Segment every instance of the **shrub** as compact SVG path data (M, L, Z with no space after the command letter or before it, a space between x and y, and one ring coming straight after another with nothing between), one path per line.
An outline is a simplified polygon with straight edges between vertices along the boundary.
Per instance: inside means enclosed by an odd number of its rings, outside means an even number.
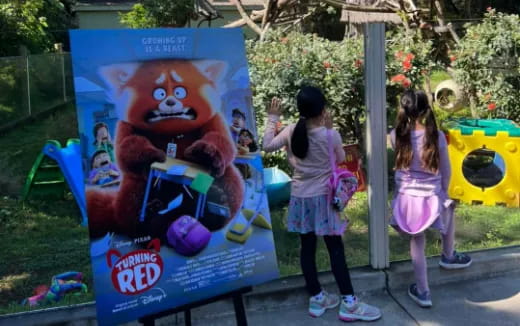
M387 77L387 101L389 110L388 115L388 123L392 125L398 105L398 96L407 88L418 89L422 88L425 77L430 75L437 65L433 59L433 50L432 41L423 38L420 30L412 30L408 32L401 26L387 33L386 69Z
M184 27L195 14L194 0L177 0L173 1L169 0L142 0L141 2L134 4L131 11L124 14L120 14L120 19L121 23L128 27L135 28L166 27Z
M279 96L283 101L284 111L284 123L291 123L299 119L295 101L296 95L302 85L314 85L321 88L324 92L328 102L328 107L334 117L334 121L344 139L350 141L360 141L362 137L364 116L363 71L361 58L362 50L362 42L357 39L347 39L340 42L333 42L311 34L303 34L295 32L285 35L277 31L272 31L264 42L247 41L247 50L253 95L253 105L256 111L257 125L261 134L263 133L266 114L266 108L273 96ZM289 173L290 169L282 151L274 154L264 156L265 166L277 166Z
M282 98L285 111L285 123L295 122L299 117L294 100L301 85L310 84L320 87L325 93L336 124L345 141L362 143L364 131L363 124L365 120L363 60L364 56L362 39L351 38L336 42L330 41L314 35L294 32L287 34L272 30L264 42L248 40L247 50L253 95L253 105L256 111L257 123L260 133L263 133L267 107L273 95ZM431 72L436 65L432 58L432 42L422 39L420 32L407 32L401 27L387 33L387 100L389 108L389 120L391 124L397 103L396 98L407 87L421 88L423 78ZM283 155L265 156L266 165L278 165L286 168Z
M286 122L295 122L299 116L295 103L296 94L302 85L314 85L321 88L325 93L329 108L334 117L334 121L343 136L356 141L361 138L361 128L364 111L363 78L362 62L360 58L362 43L356 39L349 39L339 42L333 42L313 35L294 32L286 35L273 30L264 42L247 41L247 50L253 95L253 105L256 111L258 126L262 132L266 115L266 108L273 96L282 97Z
M489 8L482 23L474 25L466 25L467 32L461 43L451 55L452 63L455 70L455 78L472 100L475 110L478 115L490 118L507 118L520 122L520 58L518 54L520 47L520 19L518 15L509 15L498 13L493 9Z

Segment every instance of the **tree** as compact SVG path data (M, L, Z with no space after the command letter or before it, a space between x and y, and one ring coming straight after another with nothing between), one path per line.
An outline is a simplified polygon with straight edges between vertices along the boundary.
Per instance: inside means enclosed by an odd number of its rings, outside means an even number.
M72 18L70 12L71 1L67 0L36 0L18 1L0 0L0 36L0 56L11 56L18 55L20 50L20 46L24 46L28 48L30 52L35 53L44 52L52 49L53 43L66 41L67 35L67 29L73 27Z
M466 34L460 43L452 54L454 73L455 80L461 85L470 101L474 117L485 116L492 118L505 118L520 122L520 55L518 51L520 47L520 17L516 15L508 15L489 8L484 19L480 24L468 25Z
M130 12L121 15L121 22L125 25L132 28L168 27L185 27L192 17L193 19L196 13L194 0L143 0L140 2L135 4Z

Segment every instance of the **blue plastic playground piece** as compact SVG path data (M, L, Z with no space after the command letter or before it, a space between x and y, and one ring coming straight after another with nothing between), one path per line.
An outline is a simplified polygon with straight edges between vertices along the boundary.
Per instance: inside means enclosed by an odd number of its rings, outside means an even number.
M270 168L264 168L264 180L266 188L268 198L270 207L281 203L286 202L290 199L290 185L291 179L285 172L281 170L276 167Z
M43 153L52 159L58 164L71 191L75 198L82 215L82 219L81 226L87 226L86 200L85 196L83 174L79 140L75 139L72 139L67 142L67 146L64 148L58 148L57 146L50 142L45 145L42 151Z

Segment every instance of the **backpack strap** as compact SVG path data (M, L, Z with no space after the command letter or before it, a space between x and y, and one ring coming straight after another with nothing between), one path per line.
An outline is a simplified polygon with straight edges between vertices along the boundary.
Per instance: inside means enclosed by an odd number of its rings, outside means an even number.
M333 149L332 138L332 134L331 129L327 129L328 150L329 158L332 171L333 173L334 171L336 166L335 157Z

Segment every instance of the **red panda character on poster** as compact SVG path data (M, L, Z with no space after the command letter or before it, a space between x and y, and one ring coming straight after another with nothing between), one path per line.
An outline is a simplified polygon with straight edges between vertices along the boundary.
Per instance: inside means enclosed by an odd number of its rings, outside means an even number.
M208 200L213 196L221 204L229 209L229 217L219 219L203 218L200 222L211 231L224 227L235 215L241 207L244 195L243 182L233 163L236 153L236 147L233 143L227 127L219 112L221 104L219 85L226 74L227 66L224 62L209 60L155 60L138 63L125 63L109 65L101 68L100 73L108 87L120 119L117 126L116 145L115 150L118 165L122 173L121 183L118 190L88 189L86 195L90 234L92 238L102 236L109 232L114 232L132 237L145 233L156 233L163 238L169 226L178 215L171 219L158 218L155 224L145 227L138 225L151 164L165 161L168 144L174 141L177 147L176 159L197 163L209 169L215 180L208 196Z

